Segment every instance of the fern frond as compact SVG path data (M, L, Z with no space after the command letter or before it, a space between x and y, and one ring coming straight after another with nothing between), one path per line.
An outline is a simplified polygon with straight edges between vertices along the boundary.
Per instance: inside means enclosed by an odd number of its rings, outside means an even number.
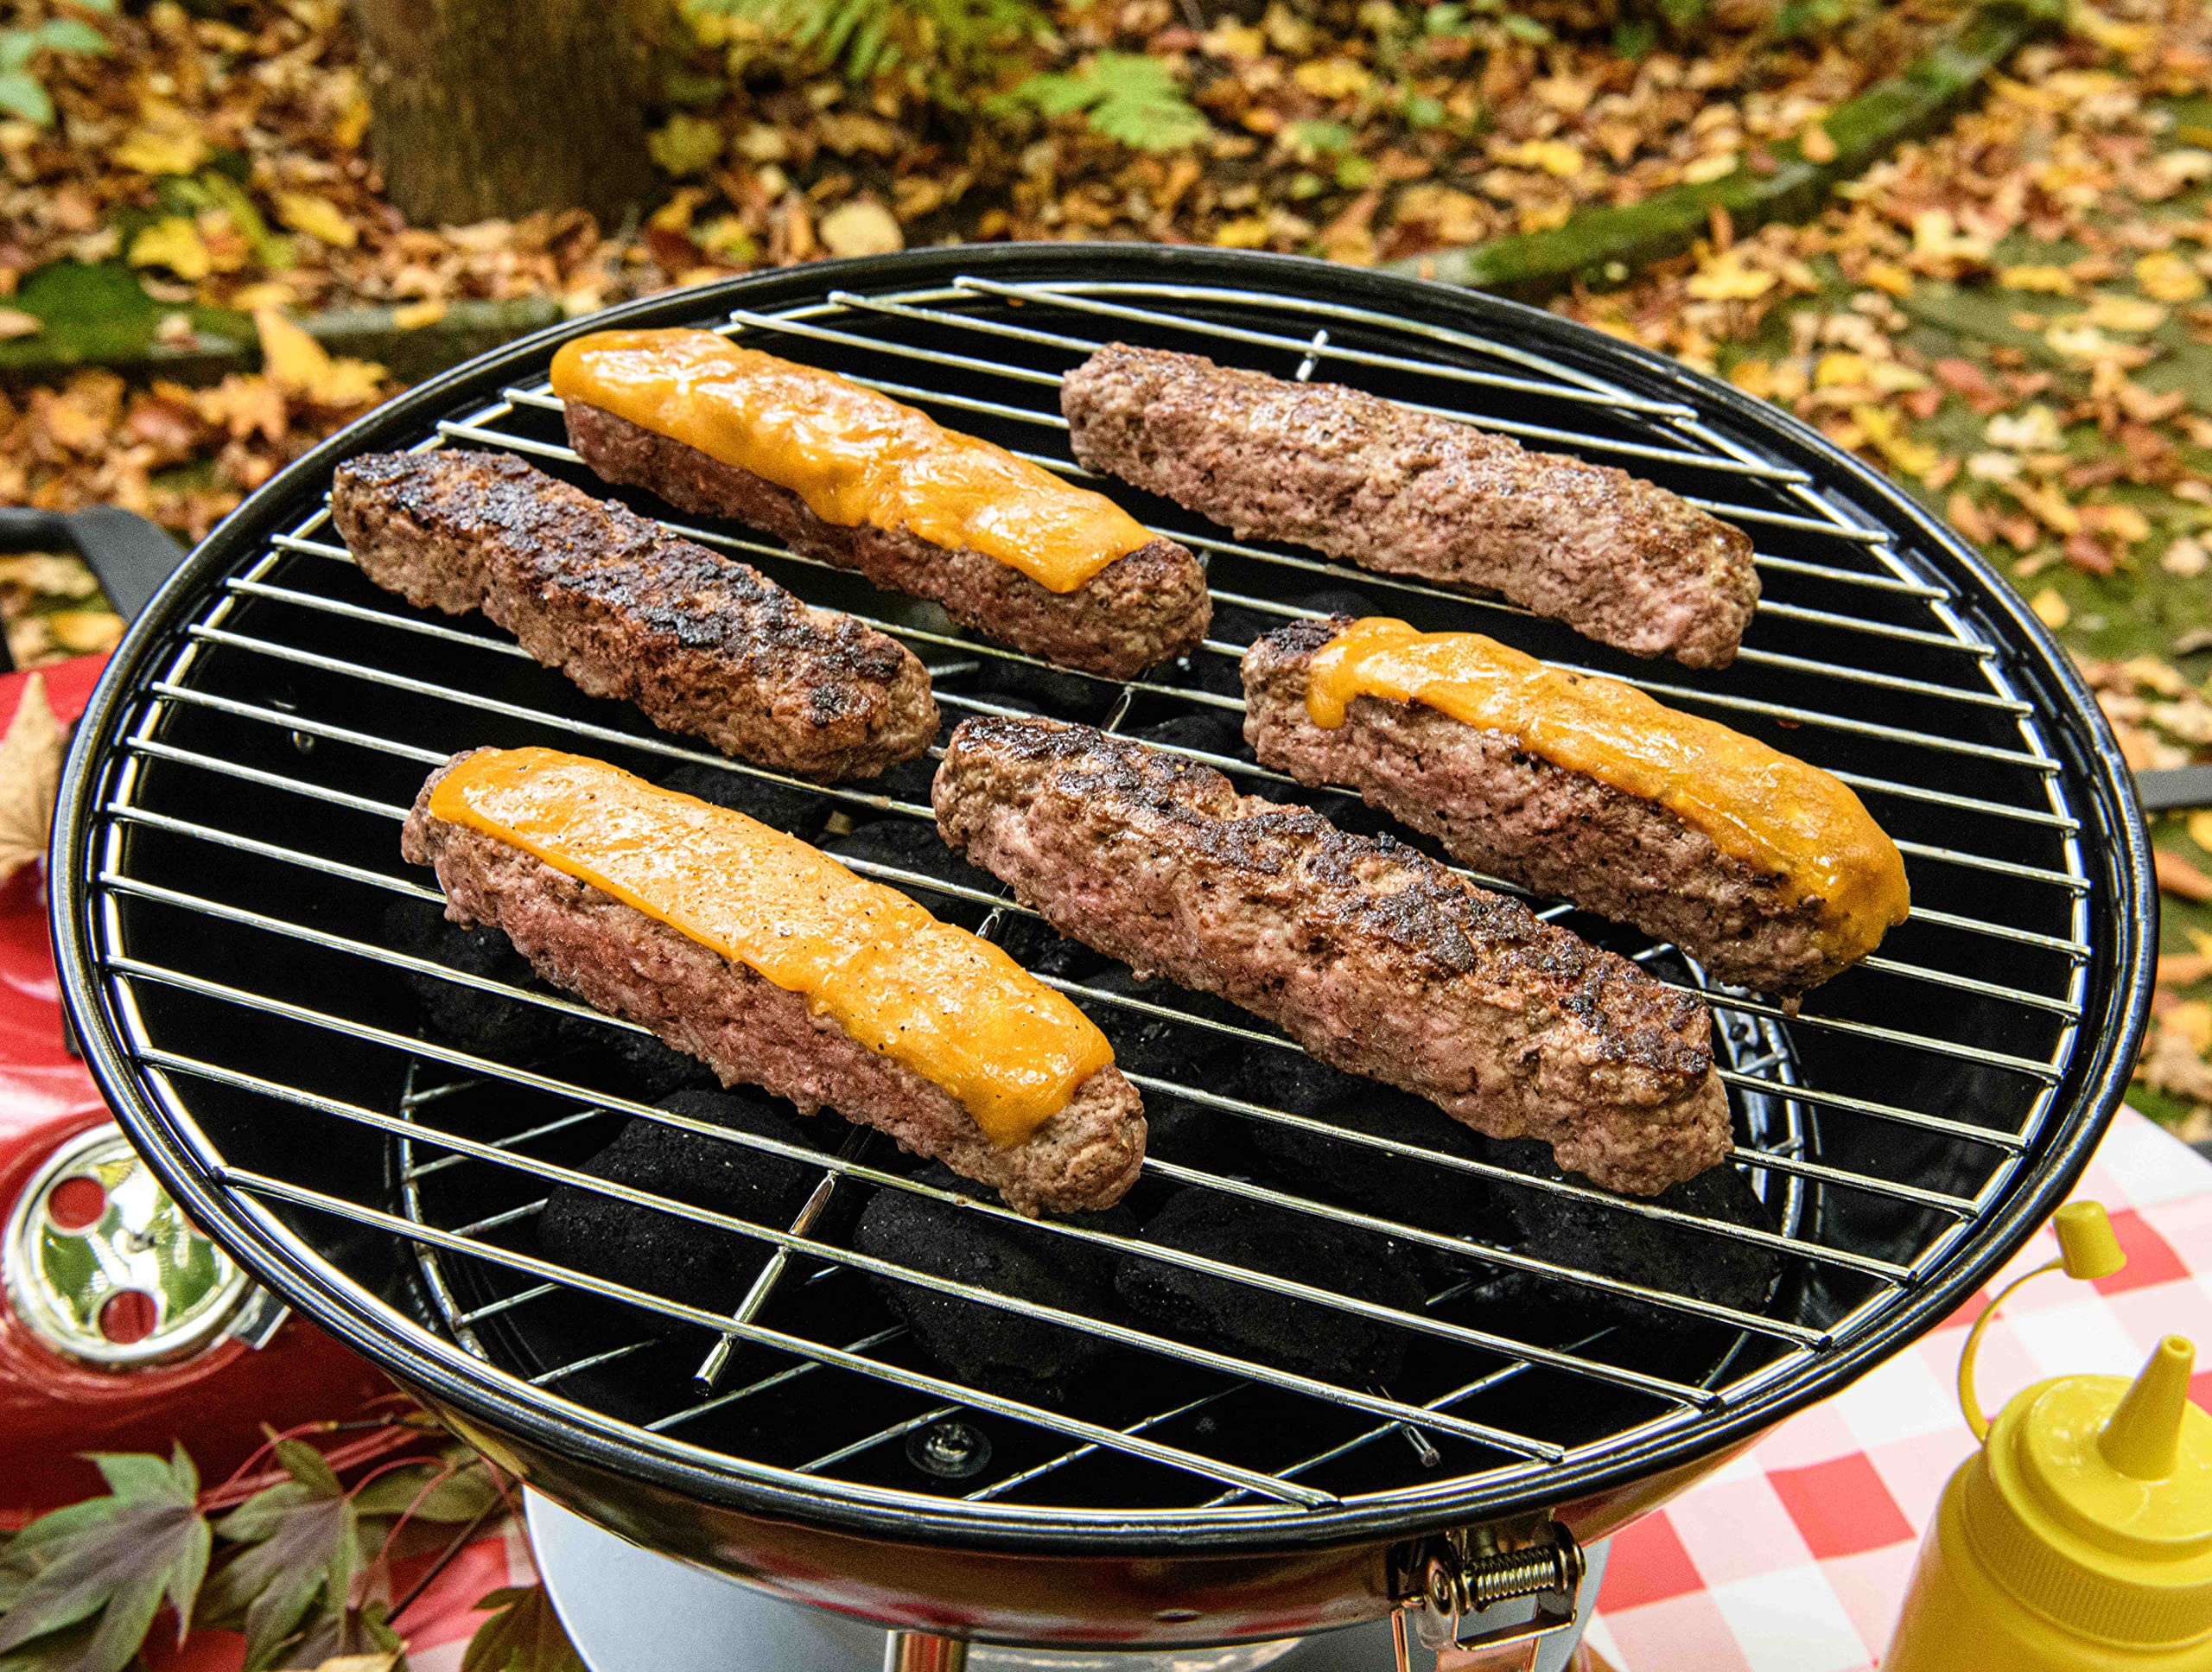
M1051 118L1082 112L1093 130L1138 150L1172 150L1192 144L1211 131L1205 117L1191 104L1166 64L1147 55L1108 52L1096 54L1070 73L1033 75L1013 89L1009 98Z

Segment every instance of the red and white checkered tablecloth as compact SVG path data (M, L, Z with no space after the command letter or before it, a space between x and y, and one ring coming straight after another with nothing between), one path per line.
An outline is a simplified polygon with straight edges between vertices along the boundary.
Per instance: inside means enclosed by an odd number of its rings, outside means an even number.
M1861 1672L1874 1666L1891 1634L1920 1537L1948 1477L1975 1446L1957 1407L1955 1378L1967 1327L2001 1282L2056 1256L2055 1237L2040 1230L1991 1286L1943 1325L1833 1399L1798 1415L1745 1455L1615 1538L1588 1644L1620 1672ZM1983 1341L1977 1375L1982 1397L1992 1414L2024 1385L2072 1371L2133 1375L2163 1334L2179 1332L2212 1352L2212 1164L2142 1116L2123 1109L2074 1195L2105 1204L2128 1258L2126 1268L2092 1287L2052 1275L2015 1296ZM2192 1396L2212 1408L2212 1370L2196 1376Z

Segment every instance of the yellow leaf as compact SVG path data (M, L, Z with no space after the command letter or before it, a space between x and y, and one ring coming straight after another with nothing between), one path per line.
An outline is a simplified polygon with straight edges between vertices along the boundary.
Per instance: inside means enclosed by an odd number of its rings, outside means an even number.
M57 793L63 749L62 730L47 697L43 677L34 672L24 683L15 714L0 744L0 882L44 853Z
M1738 387L1758 398L1770 398L1774 390L1773 367L1767 360L1754 358L1739 360L1729 370L1729 380Z
M393 308L392 320L394 326L402 330L416 329L436 322L444 317L448 310L448 304L442 300L427 299L404 304Z
M2118 22L2085 4L2076 4L2067 19L2070 27L2107 51L2127 56L2143 51L2158 39L2156 31L2147 25Z
M2206 294L2206 281L2181 257L2170 250L2143 256L2134 264L2134 276L2139 287L2150 296L2162 302L2182 304L2196 302Z
M1519 231L1523 233L1533 233L1554 230L1565 225L1572 216L1574 207L1571 201L1563 200L1554 203L1528 206L1518 211L1516 218Z
M1267 245L1269 237L1268 223L1262 216L1247 216L1226 221L1215 231L1211 242L1217 246L1230 248L1259 248Z
M2133 545L2148 538L2152 531L2147 518L2133 505L2117 503L2099 507L2100 521L2103 531L2114 536L2124 544Z
M1998 276L1999 284L2005 289L2070 296L2075 293L2075 279L2066 268L2055 265L2021 265L2001 269Z
M2055 632L2064 629L2070 619L2070 610L2064 599L2055 588L2046 586L2034 595L2031 601L2031 608L2045 626Z
M1703 184L1721 179L1735 172L1738 167L1740 160L1738 153L1732 151L1698 158L1684 168L1682 177L1687 183Z
M254 320L263 353L265 375L282 392L322 406L342 407L366 404L379 396L384 374L382 367L359 359L334 358L304 330L271 307L256 310Z
M2201 849L2212 854L2212 808L2192 813L2188 819L2186 828L2190 839ZM2193 938L2203 937L2211 943L2212 937L2205 937L2205 931L2193 931ZM2200 951L2212 952L2212 943L2199 947Z
M1695 299L1707 301L1749 300L1764 295L1779 282L1777 274L1744 268L1739 253L1731 251L1708 258L1687 283L1688 293Z
M1838 154L1837 143L1824 125L1815 123L1807 127L1800 139L1801 154L1808 160L1817 164L1824 165L1834 160Z
M190 218L168 215L142 229L132 240L126 257L131 265L164 267L188 282L205 278L213 269L213 257L196 225Z
M823 217L817 230L821 242L834 256L852 257L893 253L904 249L904 235L895 218L882 204L866 199L855 199L836 207Z
M1338 56L1300 64L1294 73L1294 79L1301 89L1324 99L1335 99L1353 97L1365 92L1373 81L1370 71L1352 60Z
M2164 322L2168 310L2157 303L2139 298L2110 294L2101 294L2094 297L2089 307L2084 313L2071 317L2068 322L2084 324L2093 327L2129 333L2149 332Z
M647 226L659 231L688 233L696 211L709 194L704 188L688 186L678 189L647 218Z
M2177 1004L2162 1014L2162 1025L2180 1033L2199 1056L2212 1055L2212 1002L2194 999Z
M2022 505L2054 532L2063 536L2069 536L2081 531L2082 520L2078 512L2053 487L2014 483L2008 486Z
M207 155L207 143L195 130L175 122L166 120L135 129L107 155L112 161L127 168L150 175L188 175L197 170Z
M1822 355L1815 367L1814 384L1816 388L1847 387L1866 385L1871 381L1871 369L1865 357L1854 353L1834 351Z
M1501 161L1515 166L1537 168L1561 178L1572 177L1582 170L1585 159L1573 145L1560 140L1534 140L1503 149L1497 153Z
M331 200L306 192L279 192L273 200L280 219L289 228L334 247L352 249L359 243L359 230Z
M52 611L41 618L58 646L76 655L111 651L120 640L124 625L120 616L105 609Z
M1254 60L1264 56L1267 49L1266 37L1259 29L1251 26L1224 22L1200 36L1200 46L1211 56L1231 60Z
M36 316L17 309L0 308L0 341L37 334L43 329L43 322Z
M371 119L372 108L366 97L357 91L346 102L333 124L332 137L334 143L340 149L351 149L358 147L365 133Z
M1866 440L1896 471L1923 478L1942 461L1941 449L1908 435L1899 426L1894 410L1868 404L1852 407L1851 418L1865 433Z
M1865 283L1893 296L1903 298L1910 295L1915 281L1913 274L1903 266L1885 261L1873 261L1867 264L1861 276Z

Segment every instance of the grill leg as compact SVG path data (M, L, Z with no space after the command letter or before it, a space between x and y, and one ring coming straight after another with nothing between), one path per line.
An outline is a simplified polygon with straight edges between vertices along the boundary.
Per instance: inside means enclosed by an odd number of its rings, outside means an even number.
M964 1641L922 1633L894 1631L888 1635L884 1662L884 1672L964 1672L968 1659L968 1645Z

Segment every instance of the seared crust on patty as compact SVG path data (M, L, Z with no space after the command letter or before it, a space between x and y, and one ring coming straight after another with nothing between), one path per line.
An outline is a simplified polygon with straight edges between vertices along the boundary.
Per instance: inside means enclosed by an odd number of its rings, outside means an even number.
M1204 639L1211 614L1204 573L1189 550L1160 538L1119 558L1073 593L1054 594L1020 570L981 552L939 547L904 531L836 524L822 520L794 492L587 403L565 404L569 441L587 464L607 480L644 487L686 512L738 520L773 534L801 554L859 572L880 586L938 603L951 619L998 641L1069 668L1119 679L1194 649Z
M629 700L663 728L701 736L726 753L817 779L870 776L927 749L940 723L925 668L899 642L838 612L813 608L749 566L677 537L619 505L601 500L507 454L442 451L360 455L339 467L332 486L332 517L364 573L418 606L460 614L477 608L590 695Z
M966 721L954 732L934 784L933 800L945 839L1006 881L1057 928L1136 968L1228 999L1281 1026L1321 1061L1419 1094L1487 1135L1549 1141L1560 1166L1616 1190L1649 1195L1725 1160L1731 1144L1728 1104L1713 1070L1708 1012L1696 996L1668 989L1627 961L1540 922L1523 906L1473 887L1403 843L1345 835L1313 811L1241 796L1222 773L1094 729L1047 720L988 718Z
M1760 592L1748 537L1652 483L1572 457L1529 452L1508 438L1337 385L1293 383L1188 355L1109 343L1066 377L1061 396L1076 458L1224 524L1240 537L1293 540L1367 569L1500 594L1598 640L1640 656L1671 655L1694 667L1724 667L1733 658Z
M1477 869L1675 942L1720 980L1783 995L1801 995L1856 962L1833 953L1820 938L1821 901L1792 901L1777 879L1727 854L1662 805L1525 752L1511 734L1475 728L1428 707L1360 696L1349 705L1344 725L1327 730L1312 722L1306 705L1311 660L1352 618L1300 620L1259 638L1243 655L1244 736L1262 761L1310 785L1347 785Z
M1025 1213L1103 1208L1120 1199L1139 1175L1147 1132L1138 1095L1116 1067L1100 1068L1078 1087L1072 1100L1019 1146L995 1148L951 1094L892 1059L872 1052L828 1017L812 1014L805 995L787 991L657 919L487 834L432 817L428 804L435 785L464 754L440 767L427 781L402 830L402 854L411 862L433 866L447 897L449 919L499 928L543 977L602 1010L645 1026L668 1045L709 1065L725 1084L756 1084L810 1114L825 1106L893 1136L904 1149L940 1160L962 1175L996 1187L1008 1205Z

